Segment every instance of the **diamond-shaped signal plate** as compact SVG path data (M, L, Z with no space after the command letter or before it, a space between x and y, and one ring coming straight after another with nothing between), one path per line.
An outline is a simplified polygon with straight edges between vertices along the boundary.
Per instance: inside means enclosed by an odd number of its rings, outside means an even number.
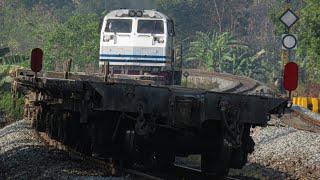
M299 17L291 10L289 9L285 12L284 12L280 18L281 22L289 28L296 23L299 19Z

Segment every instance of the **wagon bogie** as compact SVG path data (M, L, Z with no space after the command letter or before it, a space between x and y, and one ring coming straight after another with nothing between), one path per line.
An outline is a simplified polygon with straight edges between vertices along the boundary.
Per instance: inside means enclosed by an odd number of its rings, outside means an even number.
M74 79L39 77L35 78L30 76L20 75L16 77L17 87L13 87L27 94L25 113L26 117L30 119L37 130L45 132L51 137L78 151L91 155L106 158L112 157L116 161L123 161L128 164L139 163L152 167L169 167L173 162L175 156L186 156L192 154L202 154L202 168L204 172L219 174L226 174L229 168L242 168L247 161L247 155L253 151L254 143L250 135L250 126L265 125L271 114L280 112L287 107L287 99L259 96L212 92L196 89L191 89L173 86L145 85L138 82L105 82L96 78L83 77L79 79L70 74Z

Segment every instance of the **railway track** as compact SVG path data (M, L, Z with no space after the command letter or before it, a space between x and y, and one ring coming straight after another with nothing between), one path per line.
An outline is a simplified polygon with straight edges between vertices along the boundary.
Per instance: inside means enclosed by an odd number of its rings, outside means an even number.
M189 180L198 179L200 180L219 179L236 180L236 178L230 177L223 177L217 176L210 174L206 174L197 169L192 168L177 164L175 164L171 167L167 169L163 170L150 170L138 165L130 168L125 167L117 166L106 160L95 158L79 152L69 148L61 143L51 138L45 133L40 133L35 130L36 135L45 145L48 149L48 153L49 152L57 150L61 150L68 153L70 158L74 157L76 159L80 159L84 161L90 161L103 168L110 172L110 176L123 177L129 177L129 179L135 179L158 180L176 180L180 179Z
M289 110L288 110L284 116L275 124L268 124L268 126L289 126L299 130L312 132L316 133L320 133L320 125L319 120L314 119L303 113L293 109Z
M226 92L242 94L253 94L257 93L256 90L259 90L262 85L257 81L254 80L250 78L239 76L228 74L209 72L201 72L194 70L189 70L191 76L205 76L221 78L226 80L238 82L239 83L235 86L228 89L222 90L222 92ZM282 119L285 124L289 126L291 126L297 129L302 130L313 132L320 132L320 121L313 118L299 111L293 109L288 112L292 114L290 115L285 115Z
M308 131L316 133L320 133L320 121L313 118L299 111L295 110L291 110L292 115L297 118L291 118L291 122L285 121L286 124L291 126L297 129L301 130Z
M301 120L305 122L315 126L319 126L320 128L320 121L312 118L312 117L309 116L303 113L296 110L293 110L292 113L299 117Z
M241 94L257 94L256 90L259 90L262 85L262 84L257 81L247 77L233 75L229 74L210 72L202 72L195 70L185 70L189 72L190 76L201 76L214 77L228 80L229 81L236 81L235 86L223 90L220 92L225 92ZM320 121L316 120L309 116L299 111L293 109L288 112L292 114L290 115L285 115L282 119L285 125L291 126L297 129L307 131L320 133Z
M1 130L0 140L2 152L3 163L0 167L4 167L2 172L6 172L3 179L9 178L10 179L45 179L63 179L74 178L83 179L87 178L92 179L112 179L110 173L92 162L79 159L76 155L69 156L65 151L55 150L53 147L48 153L48 148L34 135L34 131L27 121L20 121ZM317 156L319 147L319 134L296 130L286 127L267 127L265 128L258 128L253 131L253 136L257 144L256 151L251 155L250 162L245 168L240 171L231 170L232 177L243 179L316 179L319 177L319 156ZM130 177L122 179L150 179L129 173ZM157 174L145 173L154 176L161 179ZM314 170L312 164L318 163ZM28 150L25 145L26 143L30 145ZM286 172L295 176L287 176ZM281 172L273 169L281 169ZM117 180L122 178L113 178ZM279 119L274 118L277 122ZM10 150L15 148L15 151ZM312 173L310 176L309 171Z
M188 74L191 76L208 77L212 77L224 79L226 80L235 82L234 86L229 87L221 90L221 92L235 93L242 94L250 94L255 93L258 88L259 90L259 86L262 86L262 84L257 81L247 77L233 75L231 74L220 73L199 71L195 70L185 70L190 73Z
M142 169L126 169L126 172L133 174L139 175L140 177L144 177L148 179L155 180L192 180L196 179L203 180L222 179L231 180L237 180L237 178L229 177L221 177L213 175L202 173L201 170L195 169L177 164L174 164L173 166L169 168L166 172L156 171L150 171Z

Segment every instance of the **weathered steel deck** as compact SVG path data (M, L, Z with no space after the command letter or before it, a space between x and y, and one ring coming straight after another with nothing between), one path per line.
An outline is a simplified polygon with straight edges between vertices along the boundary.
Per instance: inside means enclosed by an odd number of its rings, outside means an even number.
M228 173L229 168L240 168L245 165L249 153L253 152L254 143L250 135L250 127L267 124L271 114L281 114L287 106L289 99L276 97L217 92L175 86L161 85L152 77L148 80L144 77L108 77L96 75L85 75L69 73L41 73L36 78L31 71L21 70L16 72L13 84L13 92L21 92L26 95L25 115L39 132L45 132L51 137L76 150L90 155L120 159L129 163L141 163L146 166L169 167L173 162L175 156L186 156L190 154L201 154L202 160L202 169L204 173L223 175Z
M139 80L111 78L106 83L103 76L83 75L70 74L68 79L63 79L63 73L48 73L36 78L20 72L16 78L16 81L19 86L41 93L50 95L51 98L59 98L64 100L58 103L63 105L65 109L72 110L76 110L80 108L73 101L80 101L83 103L88 103L92 106L88 106L89 111L114 111L132 113L137 113L137 106L143 106L143 110L144 114L158 113L161 117L168 118L174 121L196 122L197 126L207 120L223 120L221 112L221 104L226 103L228 109L236 113L240 121L244 123L257 124L257 125L267 123L270 114L282 113L283 109L287 107L287 99L281 98L262 96L215 92L175 86L153 85L147 80ZM25 70L24 73L30 73Z

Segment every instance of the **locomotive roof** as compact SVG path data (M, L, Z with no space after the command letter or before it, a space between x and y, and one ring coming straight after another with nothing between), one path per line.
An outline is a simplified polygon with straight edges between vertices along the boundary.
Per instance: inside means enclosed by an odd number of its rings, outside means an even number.
M147 10L131 9L116 9L118 10L113 10L108 13L105 17L111 18L114 17L130 17L129 15L129 11L133 10L134 11L141 11L143 12L143 16L142 17L154 18L161 19L172 19L170 18L164 14L158 11L154 10Z

